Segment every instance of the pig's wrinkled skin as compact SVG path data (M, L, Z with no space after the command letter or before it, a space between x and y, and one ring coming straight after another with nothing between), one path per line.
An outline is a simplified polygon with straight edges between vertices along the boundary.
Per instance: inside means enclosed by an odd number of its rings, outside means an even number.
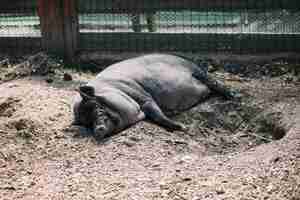
M170 131L178 130L183 132L186 128L181 124L173 121L167 117L186 110L196 105L207 98L211 91L216 91L227 97L232 97L231 91L217 82L207 76L206 72L193 62L179 56L163 54L151 54L127 60L114 64L110 66L100 73L86 85L79 88L79 93L76 97L73 107L74 115L74 125L80 125L93 130L96 136L101 138L121 131L129 127L142 120L147 120L164 128Z

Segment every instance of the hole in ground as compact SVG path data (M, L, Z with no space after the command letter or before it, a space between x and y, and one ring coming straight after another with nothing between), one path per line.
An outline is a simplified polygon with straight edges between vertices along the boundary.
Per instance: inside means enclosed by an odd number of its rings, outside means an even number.
M212 98L187 112L177 116L175 120L182 122L190 127L189 136L200 144L205 146L207 151L213 153L220 153L222 154L245 150L259 145L281 139L286 135L288 126L283 122L283 113L264 108L254 104L229 101L225 101L219 98Z

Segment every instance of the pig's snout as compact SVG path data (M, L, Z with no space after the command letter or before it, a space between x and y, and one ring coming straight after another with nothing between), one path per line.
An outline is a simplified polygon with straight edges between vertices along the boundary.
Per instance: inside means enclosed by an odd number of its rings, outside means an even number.
M104 125L97 125L99 126L95 126L94 131L95 136L98 138L104 138L108 131L108 128Z

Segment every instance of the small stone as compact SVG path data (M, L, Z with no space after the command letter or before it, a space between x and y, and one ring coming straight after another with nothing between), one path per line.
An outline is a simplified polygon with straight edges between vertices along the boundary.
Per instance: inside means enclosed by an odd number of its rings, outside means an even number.
M272 159L272 162L276 163L276 162L280 161L280 157L274 157L276 158Z
M187 182L192 181L192 178L187 177L182 179L183 182Z
M275 189L273 185L268 185L266 189L269 194L273 193L274 189Z
M129 140L136 142L138 142L142 139L134 136L132 136L128 138L131 139Z
M169 187L167 183L163 181L159 183L159 185L162 190L166 190L170 188Z
M56 121L57 119L53 117L49 117L49 120L52 121Z
M216 66L210 65L208 67L208 72L212 73L218 70Z
M13 186L5 186L1 188L0 186L0 189L7 190L17 190L17 188Z
M136 144L135 143L128 141L123 141L122 143L128 147L132 147Z
M160 167L160 164L153 164L152 166L153 168L157 168Z
M32 181L30 184L30 186L32 186L36 185L36 183Z
M58 134L53 137L56 139L62 139L66 138L66 136L62 134Z
M63 80L66 81L72 81L73 80L72 76L68 73L64 73Z
M52 78L48 77L46 80L47 83L53 83L54 80Z
M217 195L220 195L225 194L225 191L222 189L217 189L216 191Z
M19 87L19 85L17 84L9 84L8 87L11 88Z

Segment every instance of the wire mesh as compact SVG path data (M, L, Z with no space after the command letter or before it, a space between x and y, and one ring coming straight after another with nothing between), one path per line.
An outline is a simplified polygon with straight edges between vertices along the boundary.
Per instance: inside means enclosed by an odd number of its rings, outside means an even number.
M11 13L7 14L0 14L0 37L41 37L40 24L39 17L35 14L34 13L30 14L14 13Z
M276 49L291 51L300 50L294 46L289 46L290 40L298 41L300 32L300 9L296 7L283 8L280 3L274 1L274 6L270 5L270 1L249 1L249 6L245 0L243 6L235 7L227 3L231 1L222 0L215 9L207 0L208 4L196 2L193 7L175 0L172 6L171 2L166 6L166 1L139 1L143 2L132 6L128 3L133 2L138 2L129 0L127 4L114 4L114 1L108 0L99 2L94 0L79 0L79 18L80 46L84 49L91 49L133 51L155 51L159 50L178 51L231 51L246 52L261 51L268 52L272 50L274 46L285 46ZM88 33L94 33L90 36Z
M300 42L300 12L299 1L290 1L278 0L274 1L264 0L257 1L253 0L220 0L216 1L194 0L154 0L150 1L144 0L101 0L78 0L79 49L94 49L112 51L209 51L259 52L282 51L300 51L296 44ZM40 21L37 11L37 0L19 0L14 3L7 2L0 7L0 39L3 43L8 37L12 42L5 42L12 48L18 48L20 38L42 38Z
M296 10L242 10L229 12L227 11L198 11L184 10L182 11L161 11L149 13L133 14L121 13L123 14L105 13L81 13L79 17L80 32L144 32L167 33L250 33L273 34L300 34L300 22L299 20L300 12Z
M36 0L19 0L17 1L12 1L2 2L0 8L0 49L1 53L9 51L15 53L39 51L41 48L41 36L40 21L37 12L37 4Z

